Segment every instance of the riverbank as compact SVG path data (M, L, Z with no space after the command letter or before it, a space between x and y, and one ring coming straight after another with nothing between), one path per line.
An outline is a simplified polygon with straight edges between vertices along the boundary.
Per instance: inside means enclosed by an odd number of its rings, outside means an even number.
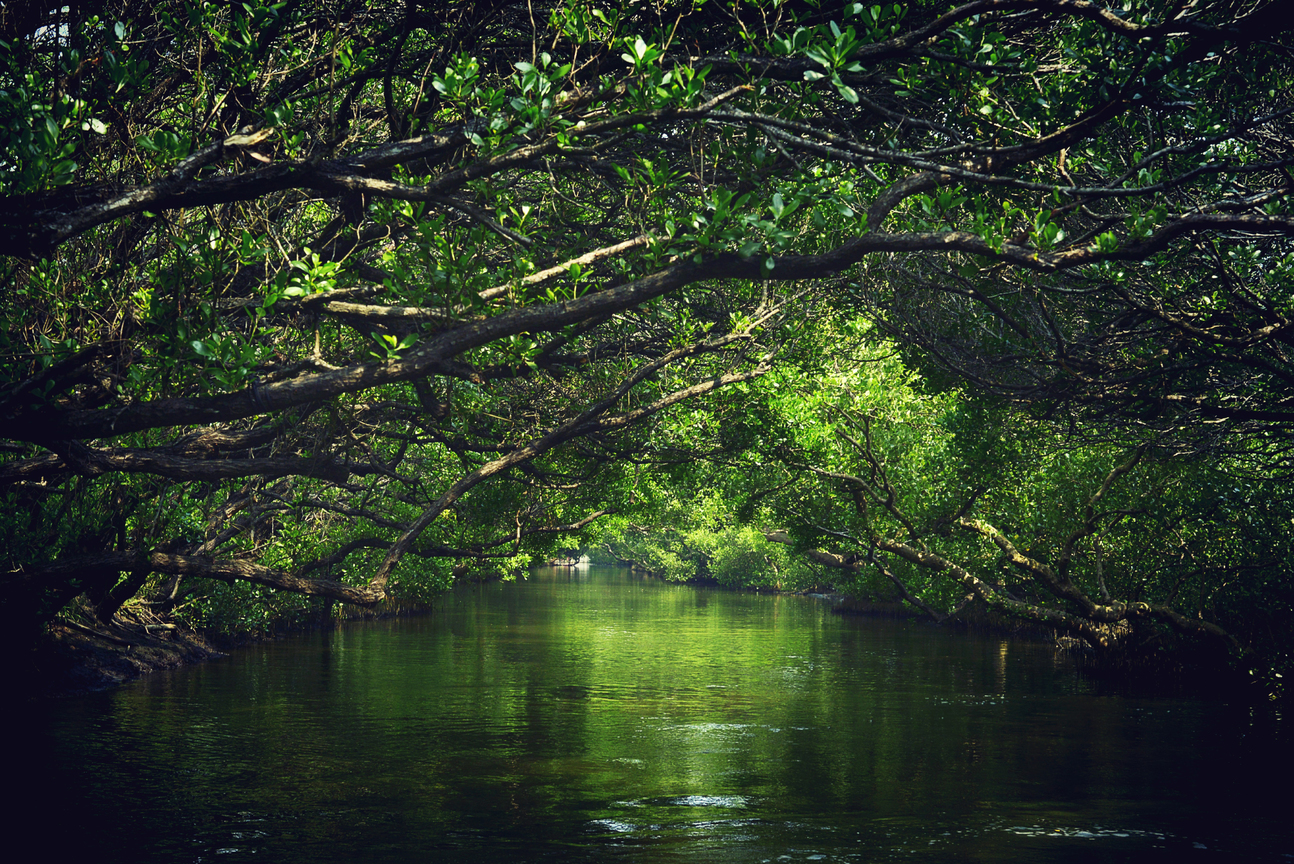
M1256 664L1254 657L1236 658L1217 651L1208 646L1162 634L1143 642L1127 642L1122 649L1094 650L1089 644L1044 624L1007 615L980 602L972 602L939 623L900 601L871 601L821 586L792 592L767 585L727 585L707 576L698 576L676 583L729 591L813 597L832 604L832 614L854 617L907 620L917 625L962 634L999 637L1015 641L1051 646L1084 678L1110 686L1115 692L1128 690L1176 697L1209 691L1225 698L1257 703L1288 702L1292 694L1275 666ZM666 582L672 581L644 566L622 561L618 565Z
M346 621L396 617L426 613L431 606L404 603L373 610L347 606L339 616L280 622L268 630L233 633L202 632L157 616L144 607L126 606L106 626L88 614L54 620L23 662L19 662L15 687L23 699L62 699L108 690L158 671L171 670L223 657L241 646L284 638Z
M71 610L70 617L59 617L49 624L43 636L18 661L13 687L23 700L63 699L105 691L159 671L172 670L222 657L242 646L283 638L343 622L422 614L432 609L429 605L389 602L375 610L345 606L337 616L276 622L270 629L232 633L203 632L154 614L146 607L128 605L122 608L108 625L98 622L88 608ZM581 563L579 559L549 561L546 566L571 568Z
M145 621L142 615L128 611L115 617L111 624L91 626L64 619L53 621L20 668L17 682L21 695L28 699L57 699L104 691L160 670L174 669L226 655L201 634L173 624Z
M57 619L17 674L16 688L25 699L57 699L104 691L161 670L170 670L224 656L239 646L291 636L346 621L424 614L431 606L397 604L376 610L349 608L336 617L284 622L269 630L234 634L204 633L161 619L143 607L125 607L107 627L85 614L80 621ZM1099 655L1079 640L1056 635L1055 630L973 606L937 625L900 603L871 602L819 587L801 591L785 591L769 586L731 586L700 576L684 584L742 592L804 596L831 604L833 614L890 619L907 619L942 629L990 634L1028 642L1050 644L1070 658L1081 675L1164 689L1197 689L1206 678L1220 692L1257 694L1259 700L1287 697L1280 674L1250 676L1213 658L1183 656L1183 651L1160 650L1142 654ZM664 581L663 577L639 566L630 569Z

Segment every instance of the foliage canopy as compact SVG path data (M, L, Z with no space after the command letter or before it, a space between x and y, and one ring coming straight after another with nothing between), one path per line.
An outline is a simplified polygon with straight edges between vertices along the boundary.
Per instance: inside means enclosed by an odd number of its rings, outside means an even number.
M974 0L962 5L246 1L6 5L0 13L0 243L6 253L0 331L0 483L7 559L4 604L30 620L43 620L86 591L102 617L163 576L173 603L196 590L206 601L267 587L370 606L390 596L417 597L472 565L523 566L527 556L577 542L561 537L644 504L638 490L716 452L762 452L795 476L757 508L768 535L903 577L884 561L955 574L952 583L1004 608L1060 623L1096 642L1142 618L1219 636L1220 628L1137 589L1115 597L1104 575L1101 542L1142 507L1120 497L1125 474L1192 471L1188 456L1234 472L1289 474L1293 267L1288 20L1278 3ZM963 430L934 449L893 443L902 404L870 408L860 349L884 336L926 390L968 387L937 420ZM1066 530L1047 528L1054 542L1024 551L989 520L989 486L1005 491L1037 459L1081 450L1041 486L1083 488ZM970 573L986 542L1042 593L1033 599ZM721 438L708 450L706 435L686 436L680 405L711 396ZM861 521L831 534L809 515L850 500ZM933 490L922 505L903 503L892 478ZM935 539L957 529L961 565L935 550ZM195 579L239 584L232 595L191 588ZM1198 517L1162 518L1165 538ZM764 397L777 381L796 399Z

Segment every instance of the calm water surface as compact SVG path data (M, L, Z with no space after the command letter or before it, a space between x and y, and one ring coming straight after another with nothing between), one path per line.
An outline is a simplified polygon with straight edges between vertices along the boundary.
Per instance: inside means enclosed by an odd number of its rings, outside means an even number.
M1103 693L1047 647L959 635L916 624L832 616L826 603L809 598L741 594L662 584L618 569L542 570L523 583L464 587L426 618L365 624L244 650L225 660L147 679L113 692L32 708L5 783L23 797L6 814L23 832L57 819L68 830L47 840L65 860L123 861L770 862L801 861L1294 861L1294 818L1289 737L1273 712L1205 700Z

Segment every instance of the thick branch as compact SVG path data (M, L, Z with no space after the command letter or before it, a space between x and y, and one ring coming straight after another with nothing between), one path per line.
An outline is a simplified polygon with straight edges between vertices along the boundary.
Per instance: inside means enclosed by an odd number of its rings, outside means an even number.
M236 459L222 458L200 459L175 456L162 449L138 448L94 449L75 441L51 443L55 453L0 465L0 485L56 477L68 471L88 476L97 476L112 472L149 474L181 481L214 481L253 476L272 478L287 476L315 477L343 484L351 474L384 473L368 463L339 461L331 457L293 457L285 456Z
M383 600L384 594L327 579L308 579L286 572L246 561L224 560L159 552L136 551L107 553L100 555L61 559L53 565L36 572L9 574L4 581L9 584L40 584L47 581L68 579L91 569L106 569L196 576L229 582L245 581L302 594L326 597L363 606L371 606Z
M1003 609L1016 616L1045 623L1078 636L1097 648L1109 648L1109 636L1091 621L1064 612L1012 599L996 591L993 586L983 581L969 571L935 553L917 549L899 541L881 538L874 541L877 548L899 556L918 566L948 574L989 605Z

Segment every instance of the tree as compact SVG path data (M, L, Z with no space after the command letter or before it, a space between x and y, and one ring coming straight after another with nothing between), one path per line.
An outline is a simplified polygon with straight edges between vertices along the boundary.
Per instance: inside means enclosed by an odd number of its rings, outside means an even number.
M765 374L804 340L821 313L874 314L925 358L1020 400L1108 407L1115 418L1162 432L1183 421L1158 421L1231 410L1244 439L1270 454L1286 423L1279 352L1285 336L1287 211L1287 26L1277 7L1141 3L1119 11L1081 0L979 0L945 11L941 6L849 5L839 12L773 1L734 8L666 4L603 9L582 0L554 3L245 2L5 7L1 222L7 255L0 481L6 487L7 607L38 621L87 590L102 616L161 574L166 597L191 576L271 587L367 605L448 578L456 565L523 555L543 539L587 525L609 500L625 501L636 440L630 430L674 405ZM1202 313L1197 285L1156 319L1154 292L1178 292L1167 267L1196 268L1205 251L1258 263L1220 269L1243 312ZM1262 380L1239 414L1219 362ZM1158 343L1167 338L1196 358L1185 366L1161 363ZM409 553L432 563L421 573L399 565Z
M1225 461L1190 459L1161 448L1092 441L1053 421L1033 420L965 391L932 390L876 332L824 328L818 338L835 346L826 364L820 351L802 351L762 377L662 423L654 456L664 467L686 448L695 460L638 485L644 503L633 520L610 520L609 551L673 579L705 577L743 586L803 589L826 584L885 610L903 606L937 623L986 615L1000 623L1031 622L1111 658L1167 652L1212 663L1245 654L1270 662L1289 652L1287 629L1290 591L1286 562L1291 539L1287 482L1245 478Z
M1011 618L1037 622L1100 650L1132 653L1170 641L1173 633L1219 657L1271 640L1248 620L1254 588L1284 590L1284 550L1290 543L1283 483L1267 483L1245 491L1219 466L1174 457L1149 446L1130 448L1075 439L1054 423L1026 423L1002 410L963 396L919 394L900 367L886 374L873 366L867 376L843 376L811 391L806 401L817 418L781 425L784 443L766 451L781 463L788 481L773 488L766 505L786 529L772 538L804 549L819 562L843 572L838 584L852 584L856 593L894 596L939 623L974 601ZM1223 509L1227 493L1248 499L1243 514Z

